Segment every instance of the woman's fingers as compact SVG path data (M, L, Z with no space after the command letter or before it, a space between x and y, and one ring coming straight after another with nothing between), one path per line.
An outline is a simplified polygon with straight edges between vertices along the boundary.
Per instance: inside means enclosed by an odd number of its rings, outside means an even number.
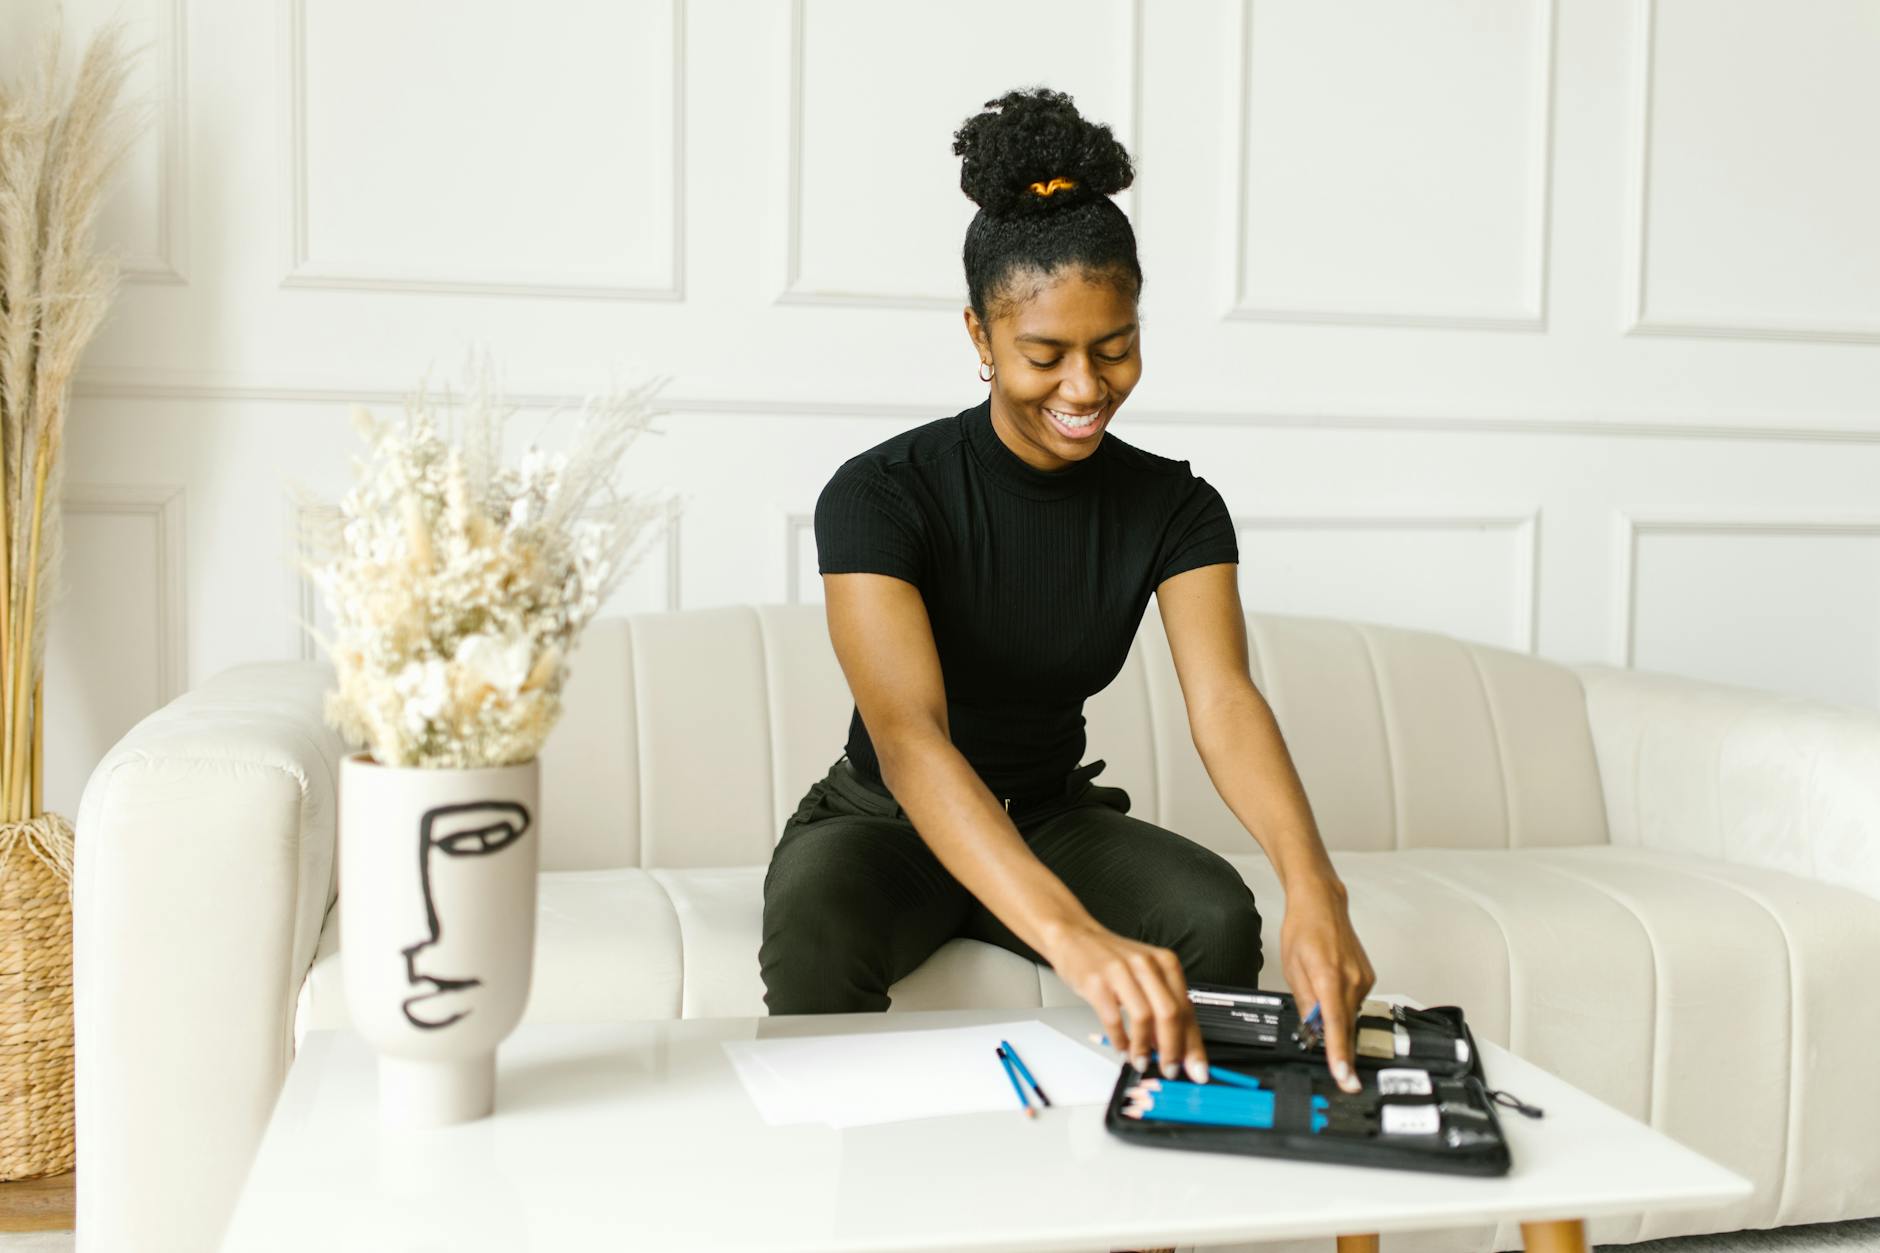
M1205 1045L1180 960L1171 949L1161 948L1153 950L1167 986L1181 1010L1185 1045L1176 1052L1163 1054L1185 1065L1189 1078L1196 1083L1208 1081Z
M1314 978L1314 990L1320 1008L1327 1057L1331 1072L1344 1091L1356 1092L1363 1088L1355 1069L1353 1054L1353 1030L1354 1020L1344 987L1327 974L1321 973Z
M1102 977L1094 977L1089 981L1090 987L1082 994L1096 1013L1108 1039L1121 1054L1129 1055L1129 1042L1117 1000Z
M1136 950L1130 959L1130 967L1137 977L1137 982L1150 1006L1155 1020L1154 1036L1156 1051L1164 1077L1174 1078L1187 1049L1186 1030L1179 1007L1167 984L1167 973L1149 948Z
M1118 955L1106 966L1105 971L1111 989L1130 1018L1130 1034L1126 1045L1133 1064L1138 1071L1147 1072L1148 1054L1155 1045L1150 1004L1143 994L1128 963Z

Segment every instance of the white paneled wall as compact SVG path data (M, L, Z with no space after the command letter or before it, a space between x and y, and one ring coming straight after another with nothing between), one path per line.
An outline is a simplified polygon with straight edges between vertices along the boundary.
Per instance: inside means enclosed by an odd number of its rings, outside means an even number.
M101 215L100 238L124 256L126 282L77 382L68 435L68 556L49 658L48 801L69 814L92 763L138 716L231 663L313 654L299 621L325 615L291 564L295 532L322 520L350 481L350 403L393 408L426 371L450 379L472 341L492 346L524 411L513 442L564 438L564 415L616 363L671 375L662 435L633 448L622 484L679 492L683 512L618 595L613 611L818 598L813 502L832 469L853 452L982 398L964 325L960 245L973 208L960 193L951 132L992 95L1039 81L1069 91L1131 147L1140 178L1119 200L1137 226L1145 270L1142 383L1114 424L1116 436L1190 462L1224 493L1240 524L1242 597L1250 607L1417 626L1565 660L1604 660L1880 707L1880 167L1862 158L1880 101L1880 0L1045 0L886 4L862 0L398 0L64 0L69 48L114 11L148 44L131 83L159 105ZM59 0L0 5L0 71L14 73Z

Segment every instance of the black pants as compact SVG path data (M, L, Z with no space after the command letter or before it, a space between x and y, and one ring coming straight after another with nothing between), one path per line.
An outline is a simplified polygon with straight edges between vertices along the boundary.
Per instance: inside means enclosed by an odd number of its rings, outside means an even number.
M887 1010L889 986L918 967L944 942L958 935L982 940L1038 962L1045 960L980 903L936 858L890 793L859 777L845 755L807 792L780 835L766 873L760 963L770 1015ZM1256 985L1262 968L1261 921L1251 890L1230 862L1201 844L1127 814L1131 801L1125 790L1091 783L1104 764L1097 760L1070 773L1062 796L1007 810L1028 846L1067 886L1099 923L1120 935L1173 950L1188 981Z

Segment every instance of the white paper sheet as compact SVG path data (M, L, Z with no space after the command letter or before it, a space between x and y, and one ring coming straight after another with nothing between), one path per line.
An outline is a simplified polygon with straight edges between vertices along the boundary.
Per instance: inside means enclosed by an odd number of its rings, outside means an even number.
M1056 1107L1107 1103L1121 1062L1035 1019L922 1031L882 1031L722 1042L760 1115L771 1125L816 1120L843 1127L981 1111L1018 1110L1018 1098L995 1051L1002 1038L1013 1046ZM1039 1105L1034 1093L1024 1086L1034 1106Z
M817 1121L815 1112L803 1104L802 1098L795 1086L787 1083L757 1054L727 1043L725 1047L744 1087L767 1124L778 1125Z

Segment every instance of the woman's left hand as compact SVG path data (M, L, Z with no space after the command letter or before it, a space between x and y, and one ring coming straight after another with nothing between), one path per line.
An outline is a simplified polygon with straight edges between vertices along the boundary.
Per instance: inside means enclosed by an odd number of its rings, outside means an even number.
M1349 921L1344 885L1330 876L1287 885L1281 944L1285 980L1303 1019L1316 1004L1321 1010L1320 1024L1330 1070L1345 1092L1358 1092L1362 1086L1355 1069L1355 1027L1360 1005L1372 988L1376 975Z

